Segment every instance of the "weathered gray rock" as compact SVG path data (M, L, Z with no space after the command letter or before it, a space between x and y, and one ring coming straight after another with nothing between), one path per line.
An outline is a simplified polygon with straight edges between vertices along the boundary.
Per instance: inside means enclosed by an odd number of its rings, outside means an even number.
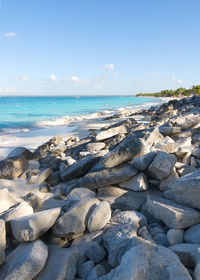
M103 142L96 142L92 143L88 143L84 148L84 151L91 153L94 153L99 151L105 148L105 143Z
M185 242L187 243L191 243L200 244L200 224L199 224L192 226L192 227L185 231L184 238Z
M33 214L33 208L26 202L24 201L14 206L7 210L3 213L1 214L0 218L4 220L6 222L8 222L14 219L15 219L32 214Z
M134 224L119 224L121 225L114 226L106 232L103 236L103 243L108 252L108 263L113 267L120 263L119 262L118 258L121 252L121 251L130 246L132 241L132 237L136 237L137 233L138 225Z
M132 224L137 224L141 227L146 226L147 224L147 220L145 216L139 212L135 211L123 211L115 210L111 219L111 223L116 224L129 224L134 223Z
M0 190L0 213L5 211L14 205L18 203L15 197L5 188Z
M152 279L172 280L192 280L187 270L181 263L178 257L172 252L168 249L164 247L147 244L143 244L134 247L125 253L123 257L119 266L112 270L106 275L98 279L101 280L109 280L113 279L118 280L143 280Z
M120 183L119 186L123 188L132 190L133 191L144 191L148 189L149 187L147 177L144 173L141 172L139 173L127 181Z
M86 251L86 256L91 260L96 263L100 263L105 257L106 254L105 249L96 242L92 242L89 246L87 250Z
M5 256L6 240L6 233L5 224L4 220L0 219L0 266L4 261Z
M165 191L164 196L177 202L190 207L200 209L199 199L200 195L200 170L199 170L182 177L178 179L169 183L169 189Z
M170 200L165 199L151 196L148 196L145 207L146 207L147 211L151 214L157 219L162 220L165 224L171 228L178 229L183 229L191 226L198 223L200 220L200 213L197 211L193 209L176 203Z
M141 171L143 171L148 167L155 157L156 156L156 152L154 151L143 155L135 157L130 163L132 166Z
M90 198L86 197L87 198L83 199L79 202L75 203L68 209L66 213L59 218L56 222L53 228L53 232L55 236L60 237L65 237L69 235L78 234L82 233L85 231L87 222L86 220L89 210L93 209L94 207L100 203L98 199L94 198Z
M182 177L189 174L195 172L193 171L197 171L198 170L194 167L190 165L183 164L183 166L177 170L178 175L181 177Z
M24 158L28 160L31 160L33 155L32 156L32 152L26 148L24 147L17 147L14 149L8 154L7 159L16 158Z
M163 151L159 151L156 156L152 162L149 166L147 170L150 177L155 179L162 180L167 178L170 174L176 162L176 157Z
M30 280L34 279L43 268L46 262L48 255L48 249L46 245L41 241L37 240L31 243L22 243L13 251L6 257L6 261L5 262L0 268L0 280L25 280L30 279Z
M48 168L44 170L37 175L35 182L37 184L41 184L51 175L52 171L50 168Z
M106 270L105 269L101 264L97 264L88 275L87 280L93 280L100 279L98 278L106 274Z
M64 181L68 181L74 179L74 178L82 176L88 172L96 162L100 160L101 156L101 154L99 153L97 154L89 155L83 159L80 160L70 166L64 171L60 172L60 176L63 182Z
M106 201L104 201L98 204L90 214L88 218L87 227L90 232L98 231L105 227L106 225L109 221L111 217L111 211L110 204Z
M143 136L143 138L137 137L135 134L131 135L131 134L126 137L118 146L104 156L101 160L101 162L104 167L108 167L108 168L116 166L124 162L127 162L134 158L134 157L142 155L148 152L153 142L153 139L150 140L150 138L156 137L156 133L160 133L156 130L152 131L154 132L149 133L148 137L146 136L147 139L144 138L144 135L140 135L138 136ZM146 134L148 134L148 131L146 131Z
M94 262L92 261L86 261L88 262L81 263L78 267L77 273L79 277L83 279L87 279L87 277L90 271L92 271L92 270L94 266Z
M45 266L41 273L40 273L36 279L39 280L48 280L52 279L57 280L74 280L76 273L79 256L79 254L78 250L66 248L60 248L59 246L51 245L49 246L48 247L48 258Z
M98 133L97 134L95 138L96 138L96 141L101 141L112 137L120 133L127 133L128 131L127 127L124 125L120 125L122 126L118 126L116 127L110 128L106 130L101 131Z
M188 114L177 116L179 117L172 118L169 122L170 125L174 127L179 127L182 129L180 130L185 130L194 126L200 122L200 118L199 114L195 115L191 113L188 113Z
M154 242L158 245L162 245L163 246L168 247L169 245L167 238L167 235L163 233L157 233L156 236L155 234L153 238L152 238Z
M7 159L0 161L0 178L5 179L15 179L19 177L28 167L28 165L29 165L27 160L23 158L14 158L10 159Z
M26 216L12 220L11 221L11 227L12 233L17 241L33 241L40 237L42 235L53 226L60 213L60 208L55 208L43 211Z
M159 127L159 132L164 136L172 136L180 133L181 131L180 127L163 126L162 126Z
M169 245L171 245L171 246L179 243L183 243L183 240L184 232L185 231L181 230L170 229L169 231L168 229L167 236L167 237Z
M167 190L172 184L168 184L175 180L179 178L179 177L176 171L175 167L174 167L171 172L169 176L170 177L168 177L160 182L159 187L160 190L163 191Z
M96 172L92 172L87 174L83 177L79 179L73 184L73 188L78 187L83 187L91 189L95 189L104 187L122 182L125 180L127 180L133 176L137 173L136 169L127 164L122 164L122 165L108 169L104 169Z

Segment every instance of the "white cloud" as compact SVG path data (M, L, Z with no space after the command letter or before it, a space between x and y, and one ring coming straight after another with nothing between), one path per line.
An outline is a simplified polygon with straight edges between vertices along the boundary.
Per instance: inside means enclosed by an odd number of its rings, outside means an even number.
M16 90L16 88L14 87L9 87L5 89L5 92L9 92L7 93L11 92L15 92Z
M26 76L22 76L18 79L25 81L29 81L31 79Z
M115 67L114 64L106 64L105 67L107 70L112 71L116 68Z
M176 79L176 77L175 76L167 75L166 74L166 78L171 79L169 80L175 81Z
M52 74L49 76L50 80L51 80L55 82L57 81L57 79L55 75Z
M115 77L119 77L119 73L114 73L113 76Z
M18 35L14 32L7 32L9 33L5 33L5 37L9 37L8 38L12 37L16 37Z
M177 80L177 83L182 85L183 83L183 81L181 80Z
M84 78L81 78L76 76L72 76L70 79L71 81L75 83L80 84L88 83L88 79Z

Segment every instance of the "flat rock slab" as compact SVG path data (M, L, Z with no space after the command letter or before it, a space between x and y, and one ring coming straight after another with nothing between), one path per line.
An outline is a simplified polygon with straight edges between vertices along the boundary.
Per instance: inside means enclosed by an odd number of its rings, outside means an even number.
M165 224L171 228L178 229L184 229L196 224L199 223L200 219L200 213L197 211L193 209L176 203L170 200L165 199L156 197L154 196L148 196L145 206L148 212L153 215L156 219L162 220Z
M0 280L25 280L29 279L30 280L34 279L43 268L46 262L48 255L48 249L46 245L41 241L39 240L34 241L36 242L28 243L22 243L13 251L6 257L6 261L5 262L0 268Z
M5 221L1 219L0 220L0 266L4 261L5 256L6 240L6 236Z
M78 263L79 254L78 250L74 249L65 248L61 248L58 246L53 245L49 245L48 248L48 258L45 266L41 273L40 273L36 279L39 280L48 280L52 279L57 280L74 280L76 273L76 267Z
M33 241L40 237L42 235L52 227L58 217L60 213L60 208L54 208L52 209L46 210L26 216L17 219L11 220L11 227L12 233L16 240L20 242L27 241Z
M158 152L151 164L149 166L147 170L149 176L154 179L161 180L166 179L170 174L176 162L176 157L163 151L159 151L161 152Z
M98 279L101 280L109 280L113 279L118 280L145 280L150 279L154 280L158 279L167 280L192 280L192 279L187 270L181 263L178 257L172 252L168 249L164 247L147 244L143 244L134 247L127 252L122 258L121 262L119 266L112 270L106 275Z
M200 170L193 172L178 179L169 183L169 189L165 191L164 196L177 202L190 207L200 209L199 196L200 198Z

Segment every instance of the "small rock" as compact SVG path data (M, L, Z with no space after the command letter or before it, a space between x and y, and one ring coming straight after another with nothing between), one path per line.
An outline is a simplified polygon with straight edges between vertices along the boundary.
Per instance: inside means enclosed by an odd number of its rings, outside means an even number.
M169 243L170 246L171 244L171 246L179 243L183 243L184 230L180 230L170 229L167 233L167 239Z
M100 279L98 278L106 274L106 270L105 269L102 265L98 264L91 270L91 271L88 275L87 280L93 280Z
M118 224L129 224L134 223L132 224L137 224L141 227L147 225L147 221L146 217L139 212L135 211L123 211L115 210L111 219L111 223Z
M79 277L83 279L87 279L87 277L90 272L90 270L91 272L94 266L94 262L90 260L90 261L85 262L79 265L78 268L77 273Z
M4 261L5 256L6 240L6 236L5 221L1 219L0 220L0 266Z
M166 234L162 233L156 233L158 234L154 235L153 239L154 241L157 245L161 245L167 247L168 247L169 244L168 241Z
M142 172L138 173L138 174L127 181L120 183L119 186L123 188L129 189L133 191L144 191L148 189L149 188L148 183L147 176L143 173Z
M98 244L97 242L92 242L89 246L87 250L86 251L86 256L92 261L96 263L100 263L105 257L106 253L103 247Z
M141 171L144 171L151 163L155 157L156 156L156 152L153 151L143 155L135 157L130 163L132 166Z
M200 224L199 224L192 226L192 227L185 231L184 238L185 242L187 243L191 243L200 244Z

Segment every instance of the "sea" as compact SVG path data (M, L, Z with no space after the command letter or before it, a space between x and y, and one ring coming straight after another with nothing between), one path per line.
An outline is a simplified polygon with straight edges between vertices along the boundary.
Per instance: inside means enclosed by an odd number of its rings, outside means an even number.
M118 108L129 108L133 109L144 108L161 103L161 99L157 98L140 97L130 96L57 96L21 97L8 97L0 96L0 134L5 133L11 133L28 129L28 130L42 127L62 125L66 124L75 117L85 116L90 115L96 112L110 112L114 111Z

